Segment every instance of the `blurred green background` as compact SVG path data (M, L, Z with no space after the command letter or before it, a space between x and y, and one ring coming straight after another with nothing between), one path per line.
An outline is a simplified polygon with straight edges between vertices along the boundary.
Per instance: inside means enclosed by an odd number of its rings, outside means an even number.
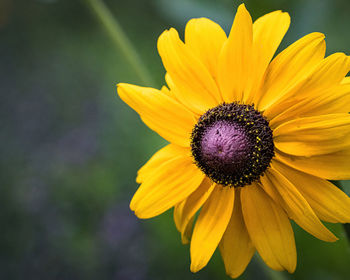
M217 253L206 268L196 274L189 272L189 247L182 245L172 220L172 211L154 219L143 221L136 219L129 209L128 204L137 187L135 180L136 171L156 151L166 143L144 125L136 114L117 97L115 84L119 82L142 84L84 0L0 0L0 69L1 73L0 164L0 279L116 279L121 280L162 279L227 279L221 259ZM165 73L156 49L156 41L162 30L174 26L182 35L187 19L204 16L219 22L228 32L237 6L242 1L228 0L108 0L104 1L117 18L153 77L154 84L149 86L161 87ZM283 42L284 47L309 32L320 31L326 34L328 54L337 51L349 51L350 4L348 0L246 0L246 5L254 19L268 12L279 9L289 12L292 18L291 28ZM273 272L261 265L257 257L253 259L241 279L350 279L350 249L341 225L327 225L341 238L334 245L319 241L295 227L298 253L298 266L294 275ZM343 186L349 190L349 183L342 182Z

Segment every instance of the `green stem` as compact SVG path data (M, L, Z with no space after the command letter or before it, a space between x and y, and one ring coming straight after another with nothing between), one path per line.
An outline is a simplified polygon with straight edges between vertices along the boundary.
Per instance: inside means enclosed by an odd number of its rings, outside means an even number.
M153 86L153 82L146 68L142 62L135 49L130 41L127 37L121 26L102 0L83 0L90 6L104 27L111 37L111 38L119 49L122 55L123 55L142 83L149 86Z

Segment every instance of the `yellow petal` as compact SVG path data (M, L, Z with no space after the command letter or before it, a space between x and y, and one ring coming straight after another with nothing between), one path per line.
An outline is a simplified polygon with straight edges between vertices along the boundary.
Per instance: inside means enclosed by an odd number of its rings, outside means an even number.
M289 27L290 23L290 17L288 13L283 13L280 11L276 11L265 15L256 20L253 25L253 41L252 62L254 66L251 70L250 76L250 87L246 89L244 100L248 103L256 103L259 95L259 88L261 84L268 65L275 53L278 47Z
M182 233L181 234L181 240L183 244L187 244L189 243L191 239L193 226L195 218L195 215L189 220L185 226L185 229L181 232L180 223L182 215L182 211L186 201L186 198L185 200L181 202L174 207L174 220L177 230Z
M264 84L261 90L261 100L256 104L259 110L265 110L286 94L292 88L309 75L323 58L325 53L325 48L324 35L320 33L312 33L303 37L291 45L283 51L272 61L267 70Z
M146 177L146 179L141 185L135 194L130 204L130 207L139 218L150 218L159 215L183 200L196 190L204 178L204 174L194 165L192 159L187 155L181 155L163 163L152 176Z
M193 216L187 223L185 228L181 234L181 240L182 244L189 244L189 242L190 242L193 230L192 231L195 218L195 216Z
M218 62L219 54L223 45L227 38L226 34L220 26L216 23L206 18L195 18L197 19L192 19L187 23L185 31L185 43L192 51L202 62L206 67L209 71L214 79L216 79L218 70Z
M242 208L244 220L250 237L254 245L262 258L268 266L275 270L287 270L291 273L293 273L296 267L296 252L294 234L288 218L284 210L269 197L261 188L254 184L242 188L241 193Z
M195 225L192 237L190 250L191 256L191 271L196 272L203 268L207 264L219 243L223 235L230 220L234 204L234 188L224 187L220 185L216 185L209 198L204 205L200 213L197 221Z
M338 152L316 156L309 157L288 155L280 152L276 149L275 153L277 158L284 163L296 169L313 175L319 177L330 180L350 180L350 149L346 149Z
M173 215L175 225L177 230L180 231L180 221L182 213L182 209L185 203L186 199L185 199L179 203L175 205Z
M229 37L223 47L219 58L218 79L222 96L225 102L241 101L243 97L243 93L245 89L250 72L253 34L252 27L252 20L250 15L243 4L241 4L237 11Z
M299 83L286 92L280 100L272 105L265 111L265 115L270 119L282 113L296 103L306 98L316 98L325 91L334 87L340 84L344 77L350 71L350 57L349 57L342 53L336 53L331 55L319 63L312 73Z
M166 73L165 76L165 80L169 88L172 89L175 87L173 80L171 78L169 73Z
M311 207L305 199L296 188L289 180L276 170L271 167L266 173L266 175L261 178L261 184L264 189L266 189L266 193L270 193L269 189L275 189L280 196L280 200L278 201L288 214L289 217L291 218L301 227L307 232L324 241L333 242L337 240L337 239L321 222L314 212Z
M181 41L177 32L175 29L172 28L163 32L158 39L158 51L162 59L164 66L171 77L172 81L178 90L175 93L177 98L190 109L198 114L202 114L208 109L216 106L222 101L216 84L208 70L200 60L193 54L192 50Z
M350 84L350 77L345 77L342 81L341 83L344 84Z
M346 83L333 88L328 91L323 95L318 98L315 97L311 99L306 99L307 104L302 111L298 109L299 114L303 116L322 115L336 113L349 113L349 107L343 104L350 104L350 83Z
M185 234L190 230L188 227L189 224L194 217L196 213L202 206L208 198L215 186L208 177L205 177L203 181L199 187L185 200L177 206L175 207L176 219L175 219L177 226L178 230L182 233L182 240L189 241Z
M300 90L303 90L302 94L309 95L311 91L315 92L315 88L324 88L332 86L341 83L346 75L350 69L350 57L342 53L334 53L323 60L317 67L314 72L305 82Z
M326 154L339 151L350 146L350 114L331 114L312 117L298 118L282 124L273 131L275 147L285 153L298 156L310 156Z
M136 180L137 183L141 183L149 176L157 170L163 163L176 157L182 154L190 154L190 149L181 147L174 144L169 144L155 153L147 162L146 164L141 167L138 171L137 177Z
M308 202L318 217L324 221L336 223L350 223L350 198L345 193L328 181L293 169L275 160L274 164L274 168L286 177L299 191Z
M225 266L226 272L230 277L235 278L239 277L243 273L251 259L255 251L255 249L251 241L249 236L243 219L241 206L239 189L237 188L235 198L234 209L230 221L219 245L219 247Z
M176 228L181 234L181 240L183 244L188 244L190 240L192 233L192 229L195 216L192 217L186 226L185 232L182 233L181 230L180 226L180 222L182 215L182 211L184 204L185 206L186 199L181 202L175 205L173 215Z
M161 90L160 88L161 92L163 92L165 94L170 96L171 95L170 91L166 86L162 86Z
M189 145L191 132L195 123L194 115L182 105L167 95L160 91L152 88L148 88L125 84L118 84L118 93L121 99L125 102L137 112L138 112L144 122L153 130L165 139L178 145L188 147Z
M323 115L339 113L348 113L349 108L343 104L350 104L350 84L343 83L345 84L340 84L334 87L323 90L320 90L318 96L308 96L302 100L296 102L288 108L287 108L269 122L271 128L275 128L285 122L289 120L304 117Z
M174 96L174 92L171 89L164 85L160 90L162 92L167 95L173 99L174 99L178 102L179 102L175 95Z
M178 94L177 95L178 90L172 79L169 74L170 73L166 73L165 76L165 80L169 88L168 95L174 99L181 104L183 104L185 107L186 105L181 102L182 101L177 98Z

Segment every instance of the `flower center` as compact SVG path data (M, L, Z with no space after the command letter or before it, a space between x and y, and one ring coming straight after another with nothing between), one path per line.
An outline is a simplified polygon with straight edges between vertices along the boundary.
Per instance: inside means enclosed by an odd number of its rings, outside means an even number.
M249 158L252 146L244 130L236 124L223 120L221 120L216 122L211 126L207 128L202 137L201 142L202 161L203 159L209 167L218 169L228 173L237 171Z
M208 111L200 117L192 132L191 145L192 154L198 167L210 178L217 183L233 187L241 187L252 183L260 178L260 177L268 167L274 155L274 147L271 129L268 122L259 111L255 110L253 106L234 103L228 104L224 103Z

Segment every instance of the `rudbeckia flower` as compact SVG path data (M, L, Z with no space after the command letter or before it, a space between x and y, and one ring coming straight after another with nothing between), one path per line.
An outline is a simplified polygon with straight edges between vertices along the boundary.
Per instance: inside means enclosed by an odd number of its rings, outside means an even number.
M243 4L238 8L229 36L215 23L206 18L192 19L186 25L184 42L180 39L177 31L172 28L162 33L158 41L158 50L166 70L166 85L161 90L127 84L118 84L118 95L139 114L144 123L170 143L154 154L151 158L138 172L137 182L141 184L131 202L130 207L140 219L152 218L174 207L174 220L184 243L190 243L191 271L196 272L206 266L218 246L228 275L234 278L242 274L256 250L270 268L281 271L294 272L297 260L294 236L290 220L320 240L333 242L338 239L320 222L350 223L350 198L328 180L350 180L350 78L346 77L350 67L350 58L341 52L325 57L326 46L323 33L313 33L306 35L274 57L276 51L290 24L290 15L277 10L260 18L253 23L250 15Z

